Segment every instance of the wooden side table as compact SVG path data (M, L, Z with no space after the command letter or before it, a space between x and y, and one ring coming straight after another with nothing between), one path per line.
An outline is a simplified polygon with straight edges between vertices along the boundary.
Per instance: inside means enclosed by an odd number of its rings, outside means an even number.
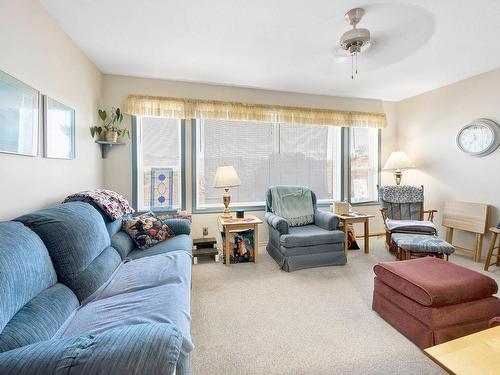
M354 212L344 215L336 215L343 224L343 230L345 235L344 242L344 252L347 257L348 251L348 225L356 223L364 223L364 253L369 255L369 219L374 217L374 215L360 213Z
M449 373L452 374L498 374L500 366L500 355L498 354L500 349L500 326L498 326L450 341L425 349L424 353Z
M496 227L492 227L490 228L491 236L490 243L488 252L484 268L485 271L488 271L488 268L492 265L500 266L500 242L498 246L496 246L497 235L500 234L500 228ZM493 262L491 261L492 257L496 258ZM495 255L494 250L498 250L496 254Z
M223 245L223 249L225 257L225 262L226 266L230 266L230 255L231 251L230 246L230 232L234 231L253 230L254 234L254 262L257 263L258 261L258 225L263 223L260 219L252 215L246 215L243 219L233 218L225 218L219 217L218 221L225 235L225 237Z

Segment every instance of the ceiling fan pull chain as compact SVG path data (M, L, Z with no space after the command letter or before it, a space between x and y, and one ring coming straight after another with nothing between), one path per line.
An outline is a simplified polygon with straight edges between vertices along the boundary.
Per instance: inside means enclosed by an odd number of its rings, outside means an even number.
M355 57L355 73L357 76L358 72L358 67L357 58L358 54L356 52Z
M354 79L354 68L353 66L354 62L354 58L355 57L351 56L351 79Z

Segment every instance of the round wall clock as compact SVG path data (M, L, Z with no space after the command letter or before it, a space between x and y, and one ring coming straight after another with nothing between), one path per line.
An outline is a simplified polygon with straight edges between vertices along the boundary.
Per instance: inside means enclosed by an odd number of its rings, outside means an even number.
M462 128L458 133L456 137L456 143L459 149L471 156L476 157L483 157L493 152L500 144L500 126L492 120L482 118L473 121Z

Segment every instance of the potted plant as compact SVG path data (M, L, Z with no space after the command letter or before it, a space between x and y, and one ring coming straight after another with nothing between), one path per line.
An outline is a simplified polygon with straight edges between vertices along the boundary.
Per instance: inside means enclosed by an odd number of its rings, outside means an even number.
M119 136L126 136L130 138L130 134L128 129L119 127L123 120L123 114L119 108L112 107L111 114L109 117L106 110L98 109L98 117L102 120L102 124L90 127L91 136L94 138L96 134L101 136L101 139L105 141L110 142L116 143Z

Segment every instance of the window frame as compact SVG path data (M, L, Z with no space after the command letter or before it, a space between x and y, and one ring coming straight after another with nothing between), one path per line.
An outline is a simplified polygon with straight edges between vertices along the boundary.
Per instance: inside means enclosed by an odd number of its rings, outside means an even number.
M180 173L181 171L180 180L180 202L181 204L179 208L165 209L153 208L155 212L168 213L182 211L186 210L186 134L185 129L186 125L186 121L182 119L180 122ZM138 144L139 124L139 116L133 115L131 118L131 131L132 153L132 207L138 212L139 187L138 174L138 150L139 142Z
M347 173L346 176L346 195L343 196L343 200L347 200L352 206L368 206L378 204L378 200L374 200L361 202L352 203L351 198L351 139L352 133L351 128L342 128L347 131L347 135L345 140L347 153L343 155L347 160L344 165L346 168ZM377 129L377 139L378 145L377 149L378 153L377 174L377 185L380 186L381 182L381 129Z
M198 119L182 119L180 122L180 151L181 161L180 165L181 171L181 206L179 209L159 210L154 210L160 212L175 212L181 210L186 210L187 202L186 203L187 194L186 177L189 172L186 168L186 148L187 144L186 135L186 128L190 121L191 127L191 194L191 210L193 214L215 213L219 213L223 212L222 198L220 207L213 207L199 208L197 201L197 125ZM349 127L342 127L340 136L341 140L340 149L340 175L341 179L340 186L340 200L347 201L353 206L368 206L378 204L377 200L355 203L351 202L351 132ZM138 146L138 116L133 115L131 119L132 166L132 206L136 211L138 207L138 190L139 188L137 158ZM381 129L377 129L378 146L377 181L379 186L381 182ZM230 209L235 210L241 209L248 211L265 211L265 203L261 205L254 205L240 206L232 204ZM329 208L333 201L325 202L318 202L318 207L323 208Z
M341 140L340 149L340 174L341 178L340 189L340 200L346 200L354 206L365 206L377 204L377 200L355 203L351 203L351 157L350 142L351 132L349 127L342 127L340 136ZM219 213L223 211L222 198L221 201L221 207L208 207L202 208L198 207L197 196L197 135L197 123L198 119L191 119L191 161L192 201L192 214L215 213ZM381 129L377 129L378 147L378 155L377 182L380 186L381 176ZM265 203L261 205L252 205L240 206L232 204L231 210L262 211L266 209ZM318 201L317 206L321 208L328 208L333 204L333 200L326 202Z

